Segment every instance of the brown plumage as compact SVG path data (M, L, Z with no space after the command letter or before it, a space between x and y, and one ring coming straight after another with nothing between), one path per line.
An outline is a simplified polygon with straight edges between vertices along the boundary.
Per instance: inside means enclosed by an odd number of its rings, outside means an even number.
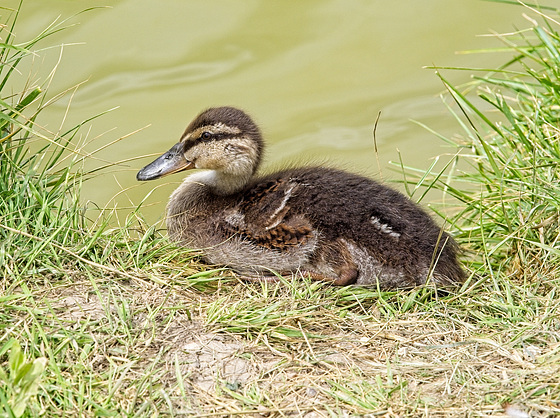
M171 173L194 168L207 170L189 175L171 196L167 209L167 227L171 239L181 245L202 249L208 262L232 267L246 277L265 279L273 277L273 272L285 274L299 271L316 279L339 284L379 285L382 289L409 287L430 281L439 285L454 285L464 281L464 273L457 259L457 246L452 238L440 229L426 213L402 194L365 177L331 168L319 167L305 167L285 170L262 176L255 175L260 164L263 148L263 142L259 129L249 116L242 111L231 107L207 109L192 121L178 143L162 156L141 170L136 177L140 180L149 180Z

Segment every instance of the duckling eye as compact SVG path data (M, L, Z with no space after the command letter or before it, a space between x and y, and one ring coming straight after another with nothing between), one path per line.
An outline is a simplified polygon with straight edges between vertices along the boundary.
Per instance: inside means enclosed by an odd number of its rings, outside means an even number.
M201 134L201 139L206 140L208 140L212 138L212 134L209 132L206 131Z

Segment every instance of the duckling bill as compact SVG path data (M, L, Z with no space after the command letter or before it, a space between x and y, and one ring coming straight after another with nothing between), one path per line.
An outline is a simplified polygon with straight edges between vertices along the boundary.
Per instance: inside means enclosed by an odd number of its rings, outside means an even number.
M299 272L336 285L376 285L385 290L420 285L429 281L441 286L455 285L464 281L464 273L457 259L458 248L452 237L446 233L417 205L400 193L363 176L327 167L305 167L288 169L264 175L257 175L264 146L260 129L244 111L230 107L219 107L205 110L191 122L177 144L164 154L138 172L137 179L141 181L156 179L177 172L194 169L202 170L189 175L171 195L167 208L167 227L170 239L182 246L202 249L207 262L230 267L249 279L272 280L274 271L283 275Z
M181 143L178 143L167 152L142 169L137 174L137 180L141 181L152 180L170 174L186 170L194 167L191 162L186 160L182 151L183 147Z

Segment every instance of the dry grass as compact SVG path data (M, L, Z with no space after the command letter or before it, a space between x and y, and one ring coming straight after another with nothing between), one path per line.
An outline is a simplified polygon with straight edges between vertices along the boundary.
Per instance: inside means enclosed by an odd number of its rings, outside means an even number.
M296 278L275 285L242 283L225 272L211 282L184 285L187 275L155 284L141 272L133 272L144 280L124 281L101 276L45 283L23 292L9 313L15 325L9 334L22 342L34 338L41 355L56 360L57 367L44 376L38 401L49 411L68 415L91 416L100 414L142 416L164 415L217 416L399 416L506 416L505 408L511 404L535 417L560 413L560 340L559 301L554 298L554 289L548 295L540 294L544 287L508 284L506 289L496 289L485 281L471 282L455 295L439 295L429 287L408 293L384 293L361 288L336 288ZM42 330L33 336L30 330Z

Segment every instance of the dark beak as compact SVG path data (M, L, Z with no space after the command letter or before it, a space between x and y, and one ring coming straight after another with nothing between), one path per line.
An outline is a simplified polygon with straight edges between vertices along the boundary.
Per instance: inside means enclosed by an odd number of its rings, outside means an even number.
M183 143L177 143L167 152L140 170L137 174L137 180L142 181L157 179L166 175L194 168L194 163L185 159L183 152Z

